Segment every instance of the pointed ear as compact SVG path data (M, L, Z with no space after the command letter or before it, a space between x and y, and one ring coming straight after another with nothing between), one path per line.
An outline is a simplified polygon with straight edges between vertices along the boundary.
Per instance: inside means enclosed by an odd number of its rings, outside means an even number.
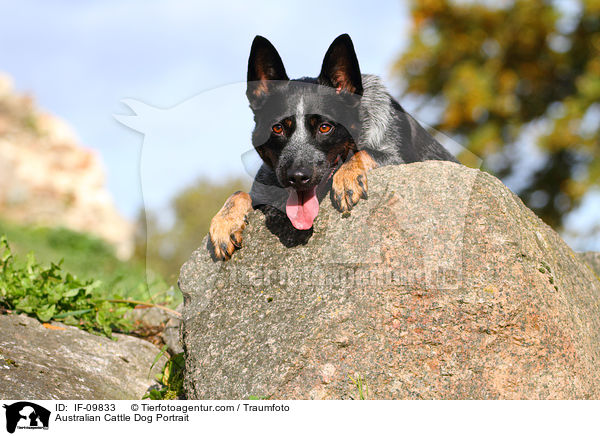
M257 35L253 40L248 63L247 86L247 96L251 104L267 95L269 91L269 81L276 80L289 80L286 73L283 63L276 49L266 38Z
M363 89L360 69L352 41L348 34L342 34L333 41L324 57L322 68L318 79L320 84L335 87L338 93L342 91L350 93L362 95Z

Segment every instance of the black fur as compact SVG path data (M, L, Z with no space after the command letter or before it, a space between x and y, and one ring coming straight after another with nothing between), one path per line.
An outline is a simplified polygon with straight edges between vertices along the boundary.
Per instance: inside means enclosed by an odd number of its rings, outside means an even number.
M330 174L357 150L366 150L379 166L434 160L456 161L452 155L417 123L389 94L376 76L361 74L353 45L349 36L345 34L334 39L325 56L319 77L293 80L288 78L281 58L271 43L260 35L254 38L248 64L248 81L247 94L256 124L251 141L264 162L256 176L250 193L254 207L266 206L270 209L284 210L288 194L286 189L306 190L316 187L319 200L323 198L330 185ZM334 127L329 134L319 133L319 127L324 122ZM274 133L273 128L278 123L282 128L281 134Z

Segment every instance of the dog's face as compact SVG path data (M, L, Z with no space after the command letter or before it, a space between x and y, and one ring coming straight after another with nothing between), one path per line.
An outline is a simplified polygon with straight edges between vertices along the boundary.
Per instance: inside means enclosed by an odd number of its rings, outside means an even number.
M302 229L310 228L318 212L317 186L327 181L339 163L344 162L350 151L356 149L355 141L360 130L359 121L359 107L362 90L361 75L351 39L346 35L342 35L333 42L325 56L321 72L317 78L305 78L297 80L289 80L280 57L274 47L264 38L257 36L253 43L249 60L247 94L256 124L252 137L253 145L265 163L272 168L280 185L289 191L286 212L295 228Z

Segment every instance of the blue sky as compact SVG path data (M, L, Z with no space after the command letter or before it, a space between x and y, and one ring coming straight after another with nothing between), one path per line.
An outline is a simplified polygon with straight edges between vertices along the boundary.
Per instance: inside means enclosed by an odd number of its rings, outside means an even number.
M154 210L167 209L170 197L179 189L199 176L217 177L247 173L239 156L250 149L251 114L241 93L246 74L248 52L255 34L266 36L279 50L290 78L317 74L327 47L340 33L349 33L353 39L362 71L381 75L393 92L399 87L390 77L390 65L406 45L410 24L407 3L403 1L305 1L286 4L282 2L210 2L138 0L72 1L0 0L0 69L14 77L17 90L32 93L42 108L63 118L75 129L82 143L100 153L107 171L108 187L120 212L133 219L144 203ZM222 112L236 121L237 139L230 144L187 141L184 159L169 161L169 148L181 146L164 140L158 144L164 153L148 153L144 156L147 172L142 198L140 168L143 135L120 124L113 114L132 114L121 100L140 101L157 108L195 107L184 102L200 102L221 96ZM600 212L600 193L590 195L585 207L567 220L566 238L575 248L600 250L600 237L579 239L568 234L594 227ZM151 168L167 167L169 177L153 177ZM184 120L199 123L188 113Z
M142 205L139 170L142 136L118 123L112 115L129 112L119 101L128 97L161 108L172 107L206 90L245 80L250 44L257 33L269 38L280 51L290 77L317 74L327 47L338 34L349 33L353 38L363 71L388 76L391 62L405 44L409 25L407 11L401 2L303 1L288 5L279 2L210 2L135 0L131 1L0 1L0 70L13 76L18 90L32 93L42 108L67 120L75 129L83 144L100 152L108 172L108 185L118 207L127 217L134 217ZM198 163L197 175L215 175L214 161L223 160L223 147L203 145L192 158ZM161 202L151 193L145 193L153 207ZM245 117L250 116L245 101L242 108L234 108Z

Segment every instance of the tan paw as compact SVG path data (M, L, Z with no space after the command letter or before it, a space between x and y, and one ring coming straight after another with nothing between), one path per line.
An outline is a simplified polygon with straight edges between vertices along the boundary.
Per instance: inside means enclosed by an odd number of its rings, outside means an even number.
M211 255L216 259L224 261L230 259L236 249L241 248L243 231L247 224L246 218L248 213L251 209L251 200L249 194L239 191L230 196L221 209L212 220L209 231Z
M360 199L368 199L367 171L378 166L366 151L359 151L340 167L333 177L331 195L331 201L335 208L342 212L348 212L357 204Z

